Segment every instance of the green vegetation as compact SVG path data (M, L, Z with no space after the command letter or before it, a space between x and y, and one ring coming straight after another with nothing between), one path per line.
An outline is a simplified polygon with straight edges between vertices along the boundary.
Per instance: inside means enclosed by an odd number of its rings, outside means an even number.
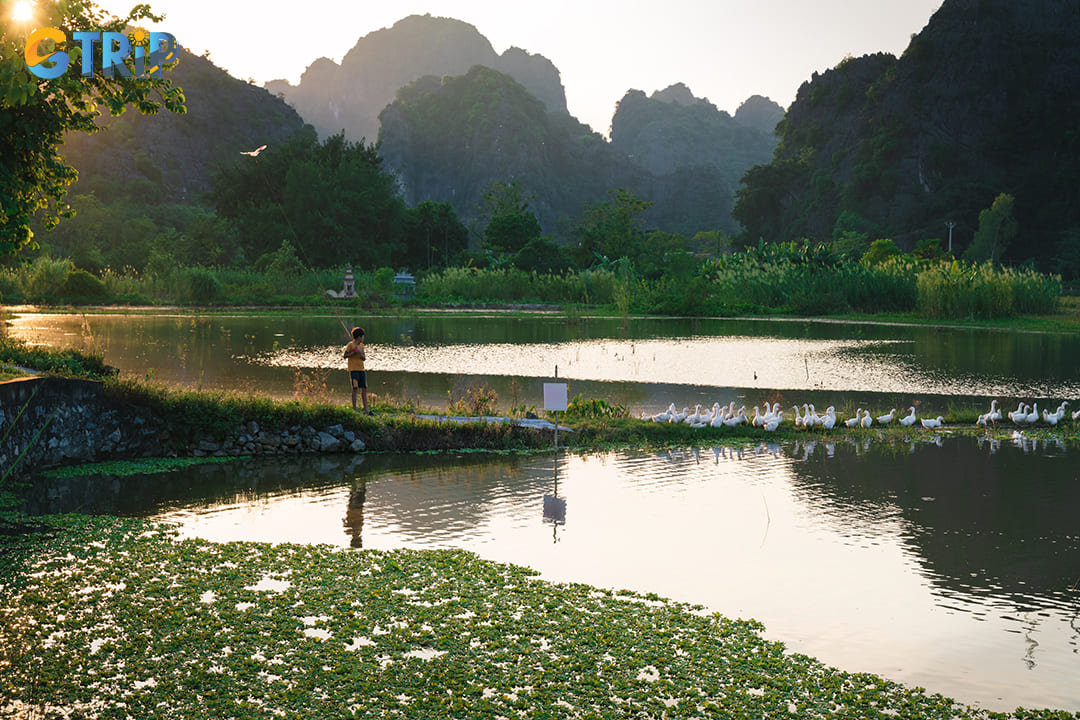
M95 121L104 109L117 116L130 106L145 114L155 114L162 108L179 113L185 112L184 97L165 71L163 78L104 77L99 71L87 78L72 68L56 79L43 81L30 73L25 62L26 29L18 29L7 3L0 24L0 257L13 255L33 246L32 218L38 213L46 230L69 214L63 196L78 174L58 152L66 132L93 133L100 129ZM142 20L161 21L160 17L153 15L148 5L136 5L125 18L105 17L92 2L35 5L33 27L107 31L118 32ZM52 40L45 40L39 54L47 55L58 49ZM71 46L68 53L75 56L70 65L78 65L79 53Z
M752 167L744 176L732 214L743 225L746 241L781 242L830 237L846 217L858 219L856 230L864 239L891 238L907 250L928 237L948 238L957 255L976 263L989 261L1059 273L1067 283L1080 281L1075 251L1080 211L1072 190L1080 181L1080 168L1075 151L1077 100L1062 79L1077 80L1080 65L1057 66L1045 49L1072 54L1077 46L1077 21L1042 16L1022 34L1017 57L1007 57L1000 49L1016 42L1013 17L1008 7L983 4L978 43L956 43L966 21L955 11L936 13L899 59L884 52L848 59L808 80L777 129L781 140L770 163ZM992 97L1010 96L1009 106L993 106ZM945 79L938 70L945 66L957 68L957 74Z
M97 475L106 475L114 477L123 477L141 474L152 474L169 472L200 464L232 462L238 457L209 457L145 458L134 460L122 460L108 461L55 468L39 473L40 477L53 478L62 478L83 477Z
M782 314L808 316L855 314L907 314L905 319L991 320L1024 316L1050 316L1060 312L1062 287L1060 276L946 258L939 260L898 253L887 241L877 241L860 261L843 258L825 246L789 243L767 245L702 260L680 251L668 253L650 275L639 271L629 257L584 269L547 273L513 267L450 267L420 274L415 297L404 301L393 296L390 268L355 272L357 299L349 302L360 308L388 308L405 304L542 303L606 309L625 317L629 312L694 316L727 316L745 314ZM53 305L84 300L141 304L298 306L335 304L324 291L341 287L342 267L306 272L288 241L260 261L264 270L191 267L164 264L145 273L103 273L100 280L75 267L70 261L41 258L13 269L0 269L0 296L9 302L34 302ZM642 234L641 243L648 244L650 235Z
M342 551L320 546L178 540L165 529L138 521L72 516L42 520L50 531L0 537L0 666L0 691L17 713L65 711L185 718L287 716L297 718L365 716L438 717L494 717L568 709L586 716L751 717L771 715L932 718L1075 718L1065 711L1037 710L991 713L868 674L839 671L763 638L760 623L703 614L700 608L634 592L541 582L529 569L483 561L464 551Z
M102 356L87 353L71 348L59 350L38 346L32 347L17 339L0 337L0 365L15 366L33 369L39 372L67 377L90 379L103 379L112 375L112 371L105 365Z

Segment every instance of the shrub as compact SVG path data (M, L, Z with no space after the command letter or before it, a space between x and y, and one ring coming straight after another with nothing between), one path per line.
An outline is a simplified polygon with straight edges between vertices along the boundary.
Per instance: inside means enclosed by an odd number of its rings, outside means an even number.
M485 383L448 391L448 401L447 412L454 415L481 416L493 415L497 413L498 394Z
M569 418L592 419L617 418L624 418L629 417L629 411L623 406L619 404L613 405L602 399L586 399L578 393L568 402L565 416Z
M901 250L892 239L885 238L872 241L870 246L861 259L862 263L869 266L875 266L880 264L889 258L901 254Z
M221 284L213 271L205 268L183 268L177 271L175 278L177 282L177 289L179 297L184 301L199 304L209 304L220 300L223 293Z
M73 264L69 259L55 260L45 255L36 259L30 266L27 272L25 292L30 299L45 302L52 302L74 268Z
M98 303L107 301L110 297L110 292L103 281L83 269L74 269L67 276L58 291L58 295L65 300L80 303Z

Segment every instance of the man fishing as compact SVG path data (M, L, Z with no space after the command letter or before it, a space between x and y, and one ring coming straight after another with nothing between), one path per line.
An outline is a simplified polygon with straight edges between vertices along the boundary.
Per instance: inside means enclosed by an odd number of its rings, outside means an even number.
M352 393L352 410L357 411L357 391L360 390L364 414L371 416L375 414L369 410L367 391L366 373L364 363L366 359L363 340L365 333L364 329L360 327L354 327L351 332L352 340L346 346L343 353L343 358L347 359L347 365L350 377Z

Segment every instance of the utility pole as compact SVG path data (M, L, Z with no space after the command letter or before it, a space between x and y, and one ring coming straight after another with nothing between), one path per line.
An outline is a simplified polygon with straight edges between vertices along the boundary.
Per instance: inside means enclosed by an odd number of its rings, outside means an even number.
M950 220L945 223L949 229L948 244L948 250L951 254L952 250L952 233L953 229L956 225L956 223Z

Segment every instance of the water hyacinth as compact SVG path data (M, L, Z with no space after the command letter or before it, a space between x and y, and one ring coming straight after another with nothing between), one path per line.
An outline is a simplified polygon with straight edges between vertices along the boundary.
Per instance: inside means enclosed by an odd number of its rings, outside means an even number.
M48 520L55 530L0 538L0 715L193 718L462 717L805 717L1006 718L867 674L840 672L761 637L762 625L705 613L701 608L629 592L541 582L527 569L483 561L464 551L342 551L320 546L178 541L166 530L136 521L73 516ZM1069 718L1069 712L1017 711L1012 717Z

